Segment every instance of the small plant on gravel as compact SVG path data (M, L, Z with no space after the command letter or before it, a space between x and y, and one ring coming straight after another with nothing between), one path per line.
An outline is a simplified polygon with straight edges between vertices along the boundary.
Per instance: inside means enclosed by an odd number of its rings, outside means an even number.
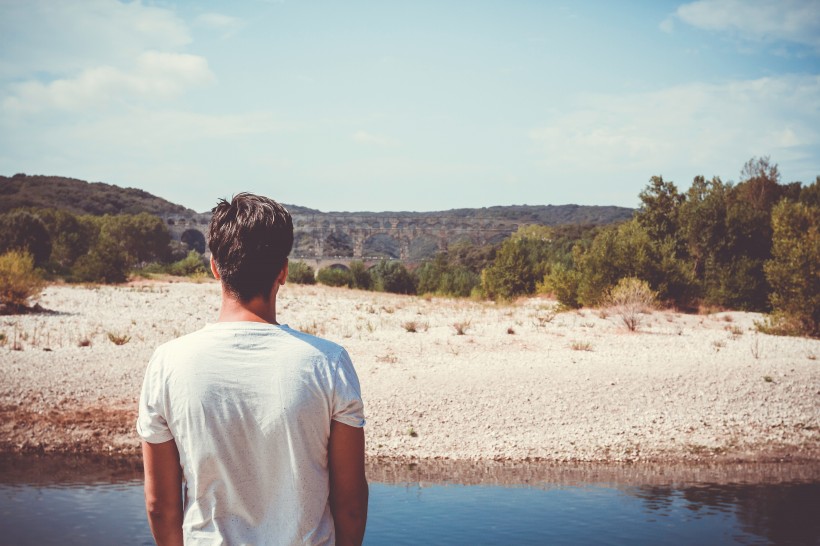
M571 344L571 349L578 351L592 351L592 345L588 342L584 342L576 341Z
M107 335L109 340L116 345L120 346L126 344L131 340L131 336L125 334L121 334L113 332L108 332Z
M376 359L379 362L392 363L396 363L398 360L397 356L391 353L387 353L386 355L377 356Z
M733 325L726 325L725 330L729 332L731 335L733 339L737 339L739 337L743 334L743 330L739 326Z
M426 332L429 328L429 323L425 322L413 321L408 321L402 324L404 329L408 332L412 333L421 332Z
M312 335L323 335L325 331L323 326L319 324L315 321L310 324L299 326L299 330L305 333Z
M764 381L768 383L773 383L774 381L774 380L771 376L767 375L763 377Z
M760 358L761 354L761 349L759 341L759 336L755 333L752 343L750 347L751 352L753 356L756 360Z
M556 316L557 312L556 307L545 307L541 306L543 307L539 307L533 316L534 319L533 324L537 327L544 328L548 324L552 322Z
M647 282L633 277L620 279L617 284L608 294L607 301L612 310L619 316L630 331L635 332L642 322L642 315L654 309L656 305L656 293L651 290Z
M418 436L418 433L416 432L412 426L411 426L408 431L408 434L409 436L414 438Z
M456 331L456 335L465 335L471 323L469 319L465 321L461 321L453 323L453 327Z

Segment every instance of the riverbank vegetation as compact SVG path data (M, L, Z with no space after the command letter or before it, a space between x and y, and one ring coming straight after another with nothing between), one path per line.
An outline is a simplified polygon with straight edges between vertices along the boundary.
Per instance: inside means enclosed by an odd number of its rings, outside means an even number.
M304 262L290 262L289 281L396 293L506 300L537 294L551 294L566 308L607 306L614 290L625 278L641 284L663 306L692 311L700 309L731 309L771 313L760 327L768 332L820 336L820 177L808 186L797 182L782 184L778 167L767 158L754 158L744 165L739 184L697 176L685 192L661 176L653 176L639 196L641 205L632 218L619 224L550 226L524 223L502 243L479 245L461 239L422 263L408 265L396 260L382 260L369 267L362 261L315 270ZM2 294L12 293L10 277L29 276L35 289L41 279L109 283L124 282L130 274L206 277L209 269L201 253L182 241L173 241L164 220L147 212L97 216L50 208L18 208L0 215L0 256L6 252ZM20 298L3 295L0 304L20 307Z

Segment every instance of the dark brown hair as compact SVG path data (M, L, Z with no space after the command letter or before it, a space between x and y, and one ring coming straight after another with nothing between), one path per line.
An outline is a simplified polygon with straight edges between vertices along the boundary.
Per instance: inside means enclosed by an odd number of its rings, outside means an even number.
M243 302L247 302L258 296L269 297L273 284L285 265L293 244L293 225L291 216L284 206L266 197L243 192L234 196L230 203L222 198L212 210L213 215L209 227L209 247L224 286L229 292Z

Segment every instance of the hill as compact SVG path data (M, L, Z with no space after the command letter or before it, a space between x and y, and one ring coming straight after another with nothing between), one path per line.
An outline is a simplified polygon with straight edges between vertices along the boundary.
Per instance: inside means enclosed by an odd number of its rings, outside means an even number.
M516 205L453 209L441 211L419 212L406 211L396 212L324 212L287 205L292 213L302 215L325 215L337 217L353 216L362 217L398 217L410 219L440 218L463 219L473 219L477 218L509 221L524 224L530 223L548 225L578 224L591 225L600 225L624 221L631 218L634 210L626 207L610 206L595 206L568 204L564 205Z
M64 209L76 214L102 215L107 214L134 214L145 212L158 215L173 214L194 214L194 211L168 201L136 188L124 188L100 182L91 183L77 179L55 176L50 176L17 174L11 177L0 176L0 214L13 209L27 207Z
M177 215L201 219L210 213L199 213L136 188L123 188L110 184L99 182L90 183L85 181L66 177L17 174L11 177L0 176L0 213L25 207L65 209L73 213L97 215L147 212L161 216ZM607 224L628 220L632 215L633 209L614 206L591 206L569 204L565 205L526 205L496 206L480 208L464 208L430 212L394 211L372 212L325 212L298 205L286 205L294 216L373 217L401 217L407 219L423 219L432 217L458 219L465 218L480 218L550 225L573 224Z

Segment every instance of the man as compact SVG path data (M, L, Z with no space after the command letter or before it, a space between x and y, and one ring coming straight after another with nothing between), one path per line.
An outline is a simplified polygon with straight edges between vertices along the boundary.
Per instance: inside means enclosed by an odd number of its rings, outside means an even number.
M265 197L241 193L229 203L222 199L214 209L209 229L212 273L221 281L222 301L218 322L158 347L148 365L140 400L137 429L143 440L146 506L153 535L159 545L361 544L365 528L368 492L364 471L363 407L357 375L346 351L337 344L293 330L277 322L276 297L287 276L287 257L293 245L293 222L285 207Z

